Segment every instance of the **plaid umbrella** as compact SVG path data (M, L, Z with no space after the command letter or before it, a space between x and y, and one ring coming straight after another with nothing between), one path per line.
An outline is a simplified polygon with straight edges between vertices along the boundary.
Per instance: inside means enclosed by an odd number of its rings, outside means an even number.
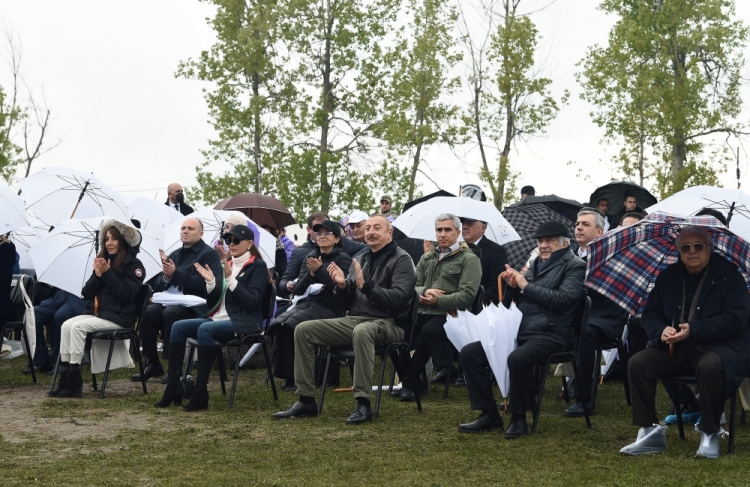
M537 204L515 205L506 207L502 210L502 214L522 239L503 244L508 257L509 265L519 271L525 264L532 250L537 246L537 242L533 235L539 226L547 221L554 220L564 223L568 229L570 238L574 233L575 223L541 203Z
M750 290L750 245L725 227L715 217L680 217L662 213L654 213L634 225L619 228L602 236L588 245L587 275L586 285L606 296L632 314L641 314L657 278L661 271L679 259L675 243L680 230L687 226L699 226L705 228L713 242L713 251L738 266Z

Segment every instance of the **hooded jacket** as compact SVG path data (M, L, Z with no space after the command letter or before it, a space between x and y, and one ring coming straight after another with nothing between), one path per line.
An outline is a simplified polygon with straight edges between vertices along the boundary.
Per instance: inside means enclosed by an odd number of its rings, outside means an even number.
M508 286L503 297L503 304L509 308L512 300L517 300L517 305L523 316L517 336L518 340L541 339L553 340L566 347L570 342L574 319L579 306L586 295L584 283L586 264L568 248L557 251L562 253L549 259L553 259L537 273L539 258L535 258L524 276L528 283L524 290Z
M104 243L108 229L113 226L119 230L128 247L126 255L118 271L111 267L99 278L94 271L82 290L83 298L91 300L88 304L85 314L93 315L112 322L124 328L132 328L139 311L136 307L136 298L145 277L145 270L141 262L132 253L130 249L141 244L141 235L137 230L114 220L109 220L103 223L100 232L100 248L104 248ZM98 302L98 313L95 313L95 296Z

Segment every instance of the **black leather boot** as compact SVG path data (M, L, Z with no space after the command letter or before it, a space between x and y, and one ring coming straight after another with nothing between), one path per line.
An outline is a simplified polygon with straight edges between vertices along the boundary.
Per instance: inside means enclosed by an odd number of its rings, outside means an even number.
M166 386L161 400L153 405L155 407L164 408L169 407L173 402L175 406L181 405L184 394L184 386L181 381L181 368L184 357L185 344L170 344L169 349L168 382Z
M58 398L82 398L82 387L83 383L79 364L70 364L66 379L65 386L57 395Z
M211 369L215 358L216 350L213 346L204 347L198 346L198 369L195 381L195 388L188 404L182 408L186 411L195 411L208 409L209 396L207 390L207 384Z
M58 378L57 387L53 390L47 394L51 397L55 397L64 389L67 379L69 363L65 362L61 362L58 368Z

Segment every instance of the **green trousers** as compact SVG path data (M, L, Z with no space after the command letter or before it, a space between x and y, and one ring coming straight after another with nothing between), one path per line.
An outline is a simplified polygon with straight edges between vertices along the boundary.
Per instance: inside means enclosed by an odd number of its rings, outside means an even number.
M330 346L353 346L355 354L353 385L355 397L369 398L372 390L372 382L375 354L375 348L403 340L404 330L396 326L393 319L358 316L348 316L343 318L308 321L301 323L295 328L294 335L295 357L294 370L298 396L315 397L315 354L317 345Z

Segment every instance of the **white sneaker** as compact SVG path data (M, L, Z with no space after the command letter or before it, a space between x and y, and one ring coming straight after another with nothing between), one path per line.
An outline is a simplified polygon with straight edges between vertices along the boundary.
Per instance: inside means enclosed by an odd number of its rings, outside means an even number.
M709 435L701 432L701 440L700 445L696 453L695 457L708 458L718 458L720 449L719 446L719 438L720 434L716 433Z
M640 428L635 442L621 449L619 453L630 455L636 455L657 453L666 451L667 447L666 442L666 433L667 427L662 425L654 424L653 426Z

